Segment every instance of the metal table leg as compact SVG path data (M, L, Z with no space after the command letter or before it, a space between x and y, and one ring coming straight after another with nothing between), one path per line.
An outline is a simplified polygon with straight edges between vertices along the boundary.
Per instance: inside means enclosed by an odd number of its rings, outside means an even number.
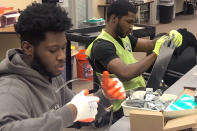
M66 51L66 81L68 81L72 79L72 72L71 57L71 41L68 40L67 42ZM72 88L72 83L69 83L68 86L71 90Z

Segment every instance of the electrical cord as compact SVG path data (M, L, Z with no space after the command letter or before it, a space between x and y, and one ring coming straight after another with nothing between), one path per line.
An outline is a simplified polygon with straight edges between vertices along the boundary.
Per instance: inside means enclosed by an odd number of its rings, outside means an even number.
M67 81L56 90L56 94L57 93L62 89L66 87L69 88L68 85L68 84L73 82L76 81L86 81L87 79L78 78L76 79L72 79L68 81ZM98 84L97 82L96 84Z

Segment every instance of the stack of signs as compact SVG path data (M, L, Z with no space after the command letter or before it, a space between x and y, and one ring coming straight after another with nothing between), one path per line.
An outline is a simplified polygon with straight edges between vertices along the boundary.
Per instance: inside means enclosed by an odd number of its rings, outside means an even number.
M173 103L169 106L168 107L166 110L167 111L176 111L181 110L192 109L196 107L197 105L196 101L195 103L195 98L186 94L183 94L177 101Z

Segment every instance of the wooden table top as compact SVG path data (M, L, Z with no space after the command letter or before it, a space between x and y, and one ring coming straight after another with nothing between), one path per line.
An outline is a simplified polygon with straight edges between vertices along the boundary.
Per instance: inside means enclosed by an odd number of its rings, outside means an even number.
M4 27L0 28L0 34L16 34L14 27L15 26L7 26L9 27Z

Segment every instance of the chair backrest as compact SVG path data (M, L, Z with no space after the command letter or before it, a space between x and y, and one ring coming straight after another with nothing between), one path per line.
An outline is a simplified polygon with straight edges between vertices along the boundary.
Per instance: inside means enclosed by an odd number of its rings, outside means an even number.
M174 55L173 55L171 60L169 64L167 69L172 70L176 72L184 74L188 72L191 68L195 66L197 63L196 58L197 60L197 52L194 47L186 47L183 51L178 57ZM166 73L163 79L168 86L170 86L175 83L179 78L180 80L180 77L176 77L171 75L169 75Z
M190 70L193 67L197 64L197 42L196 38L194 34L188 31L186 30L188 29L182 28L184 29L179 29L177 30L181 33L183 37L183 41L181 46L175 49L173 56L168 66L168 69L171 70L184 74ZM170 86L177 81L180 77L176 77L170 76L166 74L164 77L164 80L167 85Z

